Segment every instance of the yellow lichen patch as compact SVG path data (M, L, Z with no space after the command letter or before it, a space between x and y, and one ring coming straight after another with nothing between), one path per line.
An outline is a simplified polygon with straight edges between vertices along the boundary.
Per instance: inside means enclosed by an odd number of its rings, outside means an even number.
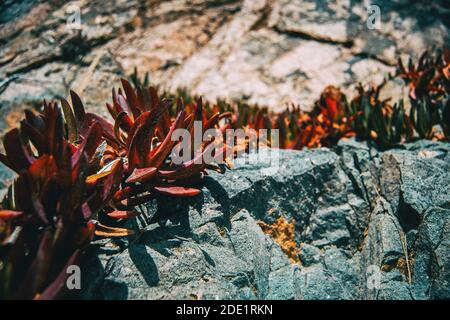
M291 261L293 263L299 263L299 250L297 249L297 245L295 241L295 221L293 218L290 223L284 217L280 217L271 225L267 224L261 221L258 222L259 226L260 226L264 233L270 235L281 248Z
M220 227L218 228L219 234L223 237L227 236L226 235L226 229L224 227Z
M381 271L385 272L389 272L393 269L395 268L398 270L409 279L411 276L412 271L411 266L414 262L414 260L411 255L408 258L408 263L405 257L401 257L399 258L395 261L381 266Z
M407 276L408 274L407 270L407 266L406 259L403 257L402 257L398 259L396 263L396 268L402 273Z
M409 278L411 275L413 271L412 265L413 267L414 263L414 259L412 256L412 254L410 254L408 258L408 262L404 257L399 258L397 262L396 263L396 268L403 274L407 277Z

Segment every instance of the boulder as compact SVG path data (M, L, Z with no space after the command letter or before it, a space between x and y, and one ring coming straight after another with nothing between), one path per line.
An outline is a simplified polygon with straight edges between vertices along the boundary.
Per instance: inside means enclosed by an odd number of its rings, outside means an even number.
M350 140L341 142L333 151L325 148L300 151L278 150L276 162L273 154L251 155L238 161L236 168L223 174L213 173L206 177L201 195L195 198L177 200L162 199L147 205L143 216L129 222L128 226L141 231L140 236L121 240L98 240L90 248L83 270L81 297L85 299L360 299L439 299L450 298L448 283L450 279L449 242L450 194L448 186L450 144L421 141L380 153L368 144ZM299 263L289 259L278 240L263 232L259 222L272 225L280 216L294 224Z

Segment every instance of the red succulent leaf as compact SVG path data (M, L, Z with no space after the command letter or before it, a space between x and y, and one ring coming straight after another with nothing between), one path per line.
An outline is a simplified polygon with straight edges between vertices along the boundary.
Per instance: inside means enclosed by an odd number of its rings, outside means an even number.
M45 129L45 123L43 117L42 119L42 115L37 115L31 110L27 109L26 111L25 109L25 119L27 123L31 126L35 128L40 132L43 133Z
M79 209L81 204L85 202L86 180L89 174L89 163L86 154L82 153L78 162L78 165L72 168L71 172L72 180L70 187L62 193L59 202L59 211L61 215L65 222L69 223L78 222L83 219Z
M58 182L60 186L64 190L70 188L72 181L72 154L77 151L73 145L69 143L65 143L63 146L61 156L57 159L58 175Z
M21 122L21 130L24 135L29 139L34 146L38 152L39 156L43 154L48 153L48 146L47 148L48 143L44 134L35 127L25 120Z
M153 177L154 177L157 171L157 167L146 167L148 168L144 168L138 169L139 168L134 169L133 173L129 176L125 182L128 183L134 183L138 182L142 183L147 181Z
M182 187L180 186L169 185L165 186L160 186L154 187L154 190L161 194L169 196L178 197L192 197L197 195L201 193L201 190L193 188Z
M103 201L106 202L116 193L120 186L121 181L123 176L124 169L122 160L118 158L117 162L112 165L111 173L105 180L103 187Z
M327 97L325 98L326 104L325 113L328 118L331 119L336 119L337 115L338 105L338 101L331 97Z
M38 159L30 166L28 170L34 182L42 185L49 179L53 176L56 176L57 172L57 168L54 157L51 155L44 155Z
M63 99L61 99L61 104L67 126L68 132L68 138L70 142L74 142L74 143L78 141L78 129L77 122L71 107L67 100Z
M77 127L82 127L85 121L85 118L86 114L85 109L80 97L73 91L71 90L70 92L72 103L75 119L77 123Z
M117 97L117 111L118 113L122 111L124 111L131 116L133 116L133 119L136 120L139 116L140 115L139 110L135 109L136 108L131 108L127 101L123 95L119 94Z
M136 111L133 111L133 114L139 114L146 111L144 105L141 105L137 95L131 85L127 80L122 78L121 81L123 87L126 95L127 100L132 110L137 109Z
M21 282L21 286L19 288L17 294L18 297L26 297L32 300L34 292L37 292L41 286L45 283L50 267L51 260L53 248L53 241L51 233L49 230L46 230L43 235L38 248L37 253L26 274Z
M89 203L86 202L82 204L80 208L81 208L82 215L84 219L85 220L87 221L93 217L94 213L94 212L91 208L89 204Z
M62 114L56 103L51 103L48 104L44 103L44 112L45 132L48 148L48 153L57 156L60 152L62 147L63 135L63 121Z
M143 193L147 191L148 187L146 185L140 184L142 185L135 185L123 187L123 188L115 192L112 198L114 202L119 202L124 199L133 197Z
M124 211L116 210L114 211L107 214L107 215L112 218L117 219L125 219L135 217L140 214L139 213L135 211Z
M158 137L162 140L166 137L171 126L171 120L170 115L166 112L164 111L160 119L157 124ZM168 100L165 100L161 102L160 103L158 99L158 103L152 110L166 110L171 106L172 102Z
M89 128L86 133L86 135L81 144L78 148L77 152L72 156L72 165L73 167L77 166L80 159L84 153L88 159L91 159L101 141L102 135L102 128L99 123L94 122Z
M106 106L108 110L108 111L112 117L112 118L116 118L117 117L117 113L115 109L111 104L107 103L106 102Z
M114 134L117 140L118 141L123 145L125 145L125 140L124 142L123 137L120 131L121 126L123 126L124 131L128 132L132 126L132 122L130 118L126 112L122 111L117 115L115 119L114 130Z
M173 141L172 138L173 132L178 129L181 128L184 123L185 113L184 109L179 113L176 119L172 125L163 142L156 148L150 152L147 161L147 165L154 167L160 167L164 162L172 150L175 145L178 141Z
M173 180L186 179L201 172L203 168L203 164L197 164L192 160L190 161L178 166L171 170L159 170L159 175L164 178L167 179Z
M129 170L134 170L134 168L139 167L145 166L146 158L150 151L151 145L151 139L153 136L154 130L159 118L166 109L161 108L147 112L145 112L139 116L130 132L127 140L128 150L128 156Z
M157 89L153 87L149 87L148 89L149 97L150 95L151 109L153 110L157 108L159 104L159 99L158 94L156 90Z
M149 101L149 97L147 93L147 91L145 91L141 88L138 87L136 90L137 91L137 95L139 102L140 105L143 106L144 112L146 111L150 111L151 109Z
M6 210L0 210L0 220L2 220L6 221L14 219L23 215L24 214L22 211Z
M124 210L128 211L129 210L133 210L135 206L141 205L147 203L155 197L153 194L143 194L132 198L127 198L120 201L117 201L114 203L119 210Z
M7 163L3 163L6 165L11 166L11 170L12 169L19 173L20 171L29 167L36 159L30 154L29 149L25 146L21 137L19 129L15 128L10 131L5 135L4 140L4 147L6 152L6 156L8 160Z
M49 286L39 295L38 295L33 299L42 300L53 300L59 297L63 290L66 286L66 281L69 275L67 271L68 267L72 265L76 265L81 255L82 251L78 248L70 257L65 265L61 270L57 276Z
M97 123L101 126L103 133L103 135L108 142L115 144L117 144L117 141L115 137L114 130L114 126L108 121L102 117L96 114L91 113L87 113L86 115L86 119L85 128L88 130L92 123Z

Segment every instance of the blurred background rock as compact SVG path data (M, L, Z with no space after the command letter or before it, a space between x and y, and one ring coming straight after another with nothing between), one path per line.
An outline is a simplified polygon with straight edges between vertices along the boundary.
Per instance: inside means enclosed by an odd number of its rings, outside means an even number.
M110 100L111 87L119 85L118 78L131 74L136 66L142 74L149 72L151 82L169 90L182 88L213 101L217 98L241 99L277 110L283 109L288 102L298 104L305 109L310 109L324 87L330 84L342 87L345 92L351 93L357 81L381 83L384 76L394 71L397 58L411 55L415 58L426 49L440 48L449 43L449 5L444 1L375 1L337 0L333 1L305 0L178 0L171 1L113 0L76 1L7 0L0 3L0 132L16 124L24 107L40 106L43 98L50 99L68 96L68 89L76 90L82 97L89 110L105 113L104 103ZM381 28L372 30L367 27L369 3L380 6ZM404 94L401 82L392 82L383 95L398 97ZM69 23L78 7L80 15L80 29L72 28Z

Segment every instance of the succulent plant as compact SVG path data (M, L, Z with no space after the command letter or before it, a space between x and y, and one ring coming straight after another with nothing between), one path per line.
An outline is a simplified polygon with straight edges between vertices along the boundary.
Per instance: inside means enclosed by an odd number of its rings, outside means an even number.
M200 183L209 170L223 172L229 164L230 158L250 149L250 143L245 139L232 146L225 134L227 129L243 129L245 133L258 135L260 129L266 129L269 137L272 130L279 129L279 148L299 149L324 146L333 147L340 139L354 136L363 140L374 140L382 150L418 137L430 139L450 139L450 101L449 97L450 69L450 51L432 56L425 52L415 66L411 59L406 69L400 60L397 75L404 79L410 89L411 110L407 114L403 102L380 101L379 94L383 85L368 88L358 85L358 94L350 103L338 88L330 86L324 89L312 112L304 112L297 106L288 106L284 112L276 114L264 108L243 103L220 100L213 104L188 94L187 90L180 90L175 94L164 92L159 94L157 88L148 86L148 74L141 80L136 69L129 81L122 79L122 89L112 91L112 103L105 104L113 119L112 123L99 115L87 112L80 98L75 92L71 92L71 103L62 98L60 109L56 102L45 103L42 112L27 110L19 128L13 129L4 136L5 154L0 154L0 161L18 174L0 206L0 298L49 299L60 297L64 292L67 266L79 263L85 249L94 237L119 237L132 235L133 231L121 227L121 221L141 214L135 207L154 199L158 200L173 197L191 197L200 194ZM193 140L197 123L203 132L214 127L219 134L198 144ZM184 128L191 136L185 140L172 140L173 133ZM439 136L434 129L439 124L444 134ZM209 155L213 157L211 162L198 161ZM257 137L256 147L260 147L261 137ZM118 221L111 227L110 221Z
M444 107L442 111L441 122L442 123L440 123L443 130L445 136L447 140L450 140L450 98L447 98L447 100Z
M219 113L207 118L201 99L194 104L186 107L180 98L177 102L177 114L175 120L170 117L168 109L173 102L159 99L155 88L139 88L134 90L128 81L122 79L125 94L113 92L113 105L106 105L115 120L114 124L95 114L86 112L81 100L75 92L71 92L72 104L62 98L61 103L64 116L56 103L45 103L42 115L27 110L20 127L5 134L4 143L6 154L0 154L0 161L18 173L18 177L10 187L0 209L0 297L5 298L36 298L47 299L57 297L64 288L67 266L78 262L80 255L94 236L126 236L132 234L131 230L107 226L101 223L106 217L119 220L136 216L135 206L162 195L175 197L196 196L201 190L189 186L198 184L208 168L223 172L224 166L213 163L196 162L208 152L219 163L227 148L225 144L217 149L218 142L213 140L202 143L197 149L191 148L191 159L182 163L174 163L171 152L182 142L171 140L172 133L181 127L193 132L195 120L200 122L203 131L217 126L222 117ZM187 141L193 148L195 142Z
M434 126L439 123L440 116L439 111L438 105L434 104L428 99L423 99L419 100L412 100L410 112L409 116L415 130L421 139L432 139L435 134L434 130Z
M382 149L388 149L401 142L406 135L410 136L411 132L407 124L407 117L405 113L403 99L398 104L394 104L392 108L383 107L382 103L378 101L377 102L371 113L371 119L372 137Z
M38 115L28 110L19 128L13 129L4 136L5 153L0 156L0 161L18 173L18 177L10 187L0 209L0 222L3 226L0 247L0 297L6 299L10 298L33 299L52 299L58 296L65 285L67 266L78 263L81 254L94 235L96 215L101 211L105 203L118 186L117 182L121 177L121 163L116 166L112 175L100 186L92 187L85 181L92 168L95 152L102 135L102 128L95 122L86 130L79 144L73 144L65 139L63 117L56 103L44 103L43 113Z
M444 94L448 94L449 84L449 72L450 54L447 48L442 54L439 50L435 55L431 55L427 50L423 53L415 65L410 57L406 68L401 59L398 59L397 76L403 79L410 89L409 95L412 100L420 100L424 98L428 98L434 103L442 98Z
M355 134L350 125L353 118L352 115L347 114L348 109L346 96L341 92L339 88L332 86L328 86L322 93L320 98L316 105L316 110L320 110L316 117L318 122L322 125L325 133L321 140L321 145L330 147L336 144L340 139L354 136Z
M448 139L448 122L447 109L450 87L450 52L447 48L443 53L437 52L434 56L425 51L415 65L410 58L407 68L399 58L397 75L404 79L405 83L409 86L409 96L411 103L410 117L412 125L420 138L431 139L436 138L437 134L434 129L435 125L440 125Z

